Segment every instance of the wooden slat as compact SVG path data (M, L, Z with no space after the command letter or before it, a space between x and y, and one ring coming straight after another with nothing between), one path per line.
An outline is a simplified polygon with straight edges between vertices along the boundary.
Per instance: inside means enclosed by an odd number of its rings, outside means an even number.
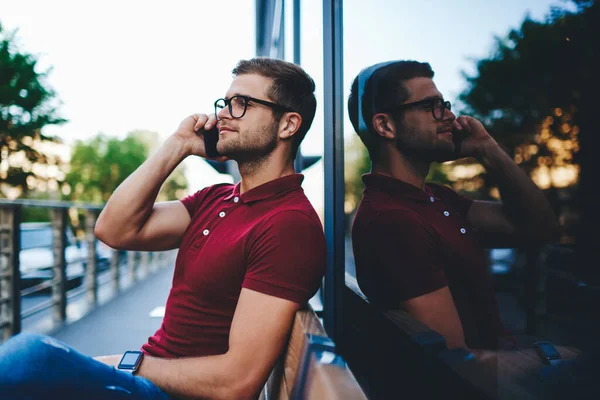
M511 398L528 399L548 398L552 396L552 389L539 373L545 366L533 348L515 350L483 351L472 351L475 357L471 362L458 363L450 367L456 372L458 378L470 383L491 399L507 399ZM578 355L578 351L560 346L555 346L564 359L573 359Z
M323 336L327 336L325 330L320 321L310 306L308 305L296 313L288 342L287 348L271 374L263 392L263 397L269 400L288 400L295 380L298 368L305 346L306 338L306 334L313 334Z
M289 394L293 386L300 360L304 350L306 339L306 334L311 334L323 336L327 336L325 330L320 321L310 306L297 312L294 321L285 357L284 366L284 376L287 393Z
M367 398L349 369L337 365L321 364L312 360L306 387L305 394L305 399L350 400L366 400Z

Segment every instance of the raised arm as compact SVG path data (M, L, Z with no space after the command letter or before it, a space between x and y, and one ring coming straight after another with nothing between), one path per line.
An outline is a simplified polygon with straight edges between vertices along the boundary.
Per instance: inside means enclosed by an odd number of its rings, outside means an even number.
M527 242L534 243L543 242L556 239L559 232L558 222L545 195L515 162L502 150L498 144L489 134L478 120L465 116L460 116L455 122L455 126L461 128L468 134L461 147L462 156L473 156L482 164L498 185L501 193L502 202L474 201L467 215L469 222L477 228L486 247L499 247L514 246L519 243Z
M98 238L113 248L133 250L164 250L178 247L180 241L190 221L190 217L184 205L178 201L155 203L160 188L172 171L190 154L205 156L203 136L203 128L210 129L216 122L214 116L209 117L202 114L195 114L185 119L174 134L170 136L164 144L116 189L98 218L95 228L95 233Z

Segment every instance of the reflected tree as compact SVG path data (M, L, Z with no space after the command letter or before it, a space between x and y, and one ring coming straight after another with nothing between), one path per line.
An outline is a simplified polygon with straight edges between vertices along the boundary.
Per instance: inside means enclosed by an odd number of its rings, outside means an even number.
M600 221L595 209L598 199L594 196L597 166L593 153L599 145L596 118L598 105L600 60L600 4L594 1L571 1L572 7L553 7L545 21L539 22L526 18L519 29L511 31L505 38L498 39L495 50L491 57L477 61L477 70L475 76L465 76L468 86L460 97L466 112L482 120L493 135L542 188L549 190L549 195L556 201L563 196L567 200L559 210L563 224L568 225L569 209L575 210L573 224L580 277L591 283L600 283L600 272L588 260L596 259L595 248L600 246L600 238L596 231ZM484 182L490 186L484 175Z

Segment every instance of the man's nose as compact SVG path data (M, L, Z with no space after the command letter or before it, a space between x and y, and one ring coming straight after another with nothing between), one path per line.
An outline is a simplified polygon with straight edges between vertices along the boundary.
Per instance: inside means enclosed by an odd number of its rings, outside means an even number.
M218 120L227 119L231 119L232 117L229 111L229 107L226 106L219 110L216 115L217 119Z
M449 109L445 109L444 116L444 120L449 121L453 121L456 119L456 115L450 110Z

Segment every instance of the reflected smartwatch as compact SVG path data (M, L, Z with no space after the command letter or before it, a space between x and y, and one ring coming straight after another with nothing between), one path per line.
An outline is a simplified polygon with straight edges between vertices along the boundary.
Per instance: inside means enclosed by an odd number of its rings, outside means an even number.
M117 367L117 369L134 374L138 369L143 359L144 354L140 351L126 351L123 355Z
M547 341L539 341L533 344L538 354L544 363L554 366L558 365L561 362L562 358L560 354L551 342Z

